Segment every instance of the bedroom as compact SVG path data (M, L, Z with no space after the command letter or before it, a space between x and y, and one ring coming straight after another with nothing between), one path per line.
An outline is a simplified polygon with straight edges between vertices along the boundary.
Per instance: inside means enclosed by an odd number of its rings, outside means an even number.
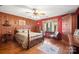
M29 6L21 5L0 5L0 54L41 54L39 53L45 54L43 53L51 54L53 53L54 54L58 53L61 54L75 53L79 53L79 48L78 44L79 46L79 41L76 39L78 39L78 35L76 33L79 31L76 29L79 29L79 22L78 24L79 14L78 16L79 12L78 5L62 5L64 6L58 5L33 5ZM76 48L76 52L73 52L74 47ZM53 52L52 52L52 48L55 51ZM74 39L72 40L72 37L74 37ZM72 42L74 40L74 43Z

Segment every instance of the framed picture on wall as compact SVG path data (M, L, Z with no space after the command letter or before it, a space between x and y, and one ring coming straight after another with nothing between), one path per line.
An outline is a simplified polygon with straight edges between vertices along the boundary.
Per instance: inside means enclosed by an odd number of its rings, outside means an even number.
M22 20L19 20L19 25L26 25L26 21Z

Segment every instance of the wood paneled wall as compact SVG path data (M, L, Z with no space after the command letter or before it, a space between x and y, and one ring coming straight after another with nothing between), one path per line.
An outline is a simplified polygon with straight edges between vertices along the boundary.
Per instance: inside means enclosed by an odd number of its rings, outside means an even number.
M11 34L15 34L14 33L15 28L22 26L23 25L19 25L19 20L23 20L27 23L25 25L29 26L27 25L33 26L33 25L35 21L34 21L31 19L21 17L9 14L1 12L0 13L0 38L1 36L1 35L7 32L11 32ZM8 20L8 21L11 26L8 26L8 27L1 25L6 21L4 20Z

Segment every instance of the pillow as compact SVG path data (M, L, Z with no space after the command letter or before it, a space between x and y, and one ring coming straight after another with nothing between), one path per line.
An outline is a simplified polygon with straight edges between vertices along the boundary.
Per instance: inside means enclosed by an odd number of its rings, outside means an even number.
M55 32L55 36L57 36L59 32Z
M28 31L28 29L18 29L17 32L24 33Z
M16 31L22 33L24 31L20 29Z

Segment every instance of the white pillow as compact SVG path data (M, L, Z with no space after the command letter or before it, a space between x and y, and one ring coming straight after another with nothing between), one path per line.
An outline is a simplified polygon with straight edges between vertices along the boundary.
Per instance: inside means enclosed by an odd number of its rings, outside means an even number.
M23 32L26 33L28 32L28 29L23 29Z
M24 31L20 29L16 30L21 33Z
M60 32L55 32L56 37L57 35L57 34Z
M18 29L17 31L21 33L25 33L28 32L28 29Z

